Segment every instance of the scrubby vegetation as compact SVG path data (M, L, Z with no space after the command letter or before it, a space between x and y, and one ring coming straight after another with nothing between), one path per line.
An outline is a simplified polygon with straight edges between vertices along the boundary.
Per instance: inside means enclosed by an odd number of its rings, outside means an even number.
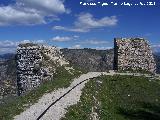
M46 81L39 87L34 90L31 91L26 94L26 95L18 97L13 97L13 95L10 99L9 97L3 100L3 103L0 103L0 120L8 120L12 119L15 115L20 114L20 112L24 111L24 109L35 103L44 93L48 93L59 88L66 87L68 87L73 80L73 78L77 77L81 74L84 73L78 69L73 70L72 73L74 74L70 74L64 67L60 67L58 68L57 69L55 76L54 74L54 79L50 81Z
M104 76L98 77L93 79L88 82L83 90L83 92L79 103L75 105L68 108L68 111L66 115L62 120L86 120L93 119L93 112L97 113L97 117L101 120L160 120L160 82L157 80L151 80L147 78L143 77L125 76L116 75L114 76Z

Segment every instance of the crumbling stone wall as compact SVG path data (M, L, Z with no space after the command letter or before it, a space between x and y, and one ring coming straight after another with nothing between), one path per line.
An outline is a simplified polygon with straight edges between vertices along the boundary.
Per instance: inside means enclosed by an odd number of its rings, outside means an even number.
M61 55L61 53L56 47L52 47L48 46L40 45L29 43L25 44L20 44L18 48L17 49L16 62L17 60L17 81L18 91L19 95L20 95L39 86L39 85L43 83L43 81L52 79L53 78L53 74L58 66L65 64L67 64Z
M115 38L114 43L114 69L117 70L143 70L153 72L151 73L155 72L156 68L156 63L155 63L153 55L150 47L148 43L145 39L141 38Z

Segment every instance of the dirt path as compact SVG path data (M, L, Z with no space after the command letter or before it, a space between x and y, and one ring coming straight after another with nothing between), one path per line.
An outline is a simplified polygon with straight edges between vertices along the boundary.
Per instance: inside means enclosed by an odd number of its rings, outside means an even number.
M99 72L89 72L89 73L81 75L79 78L74 79L74 80L68 88L62 88L52 92L53 93L48 93L42 96L39 100L39 101L23 112L21 114L14 117L15 120L36 120L48 107L49 106L55 101L62 96L67 92L72 89L72 88L78 84L78 86L76 87L65 96L62 98L52 106L47 111L40 119L41 120L58 120L63 116L64 116L67 111L65 109L70 106L76 104L80 99L80 95L81 97L82 90L85 85L86 81L80 84L79 85L79 83L85 80L95 77L99 76L103 73Z

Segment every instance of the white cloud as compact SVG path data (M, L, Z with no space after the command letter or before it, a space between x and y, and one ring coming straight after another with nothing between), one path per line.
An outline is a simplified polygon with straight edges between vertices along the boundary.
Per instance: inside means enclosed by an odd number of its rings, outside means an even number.
M57 36L52 38L51 40L57 42L64 42L68 41L75 40L80 37L76 35L72 36L63 36L65 37Z
M160 47L159 43L158 45L152 45L152 47L156 47L160 48Z
M113 48L109 46L110 44L110 42L103 40L96 40L92 39L90 40L86 40L78 42L77 42L74 44L81 46L78 48L85 48L90 47L94 49L101 50L109 49ZM73 46L69 48L73 48L76 46Z
M9 53L14 53L18 44L17 42L9 41L10 40L6 40L4 41L0 41L0 54Z
M72 40L72 37L63 37L57 36L55 37L54 37L50 40L58 42L63 42Z
M54 25L53 30L61 30L75 32L88 32L92 29L100 28L105 27L113 26L117 25L118 20L116 16L107 17L109 16L107 16L100 19L98 19L94 18L92 14L88 13L83 13L77 16L77 20L74 22L74 26L72 27L55 26Z
M66 10L64 5L62 1L60 0L17 0L17 4L21 5L27 8L32 8L37 10L41 12L54 13L64 13Z
M41 44L45 44L45 40L26 40L16 41L6 40L2 40L4 41L0 41L0 54L9 53L15 53L16 51L17 46L20 44L26 43L30 43L33 42L31 43Z
M78 27L82 27L86 29L92 28L105 27L112 26L116 25L118 20L117 21L116 16L106 17L99 19L99 20L94 18L92 14L88 13L83 14L85 13L81 14L78 16L78 20L75 22L75 26Z
M79 38L79 36L77 35L72 36L75 38Z
M60 30L74 32L89 32L89 30L88 29L76 28L71 28L60 26L55 26L54 25L53 30Z
M105 44L108 44L109 42L108 41L96 40L85 40L87 41L80 42L78 43L84 44L97 45L103 44L101 45Z
M114 47L96 47L97 50L101 50L112 49Z
M0 41L0 48L8 48L8 47L12 48L17 46L17 42L9 41L10 40L6 40L4 41Z
M45 44L46 41L44 40L23 40L17 43L19 44L22 43L20 44L30 43L41 44Z
M80 49L81 47L81 45L77 44L71 47L68 48L70 49Z
M153 45L151 46L154 53L155 52L160 52L160 44L156 44L158 45Z
M20 41L21 44L30 43L32 41L28 40L24 40Z
M13 7L9 6L5 7L0 7L0 26L8 25L17 24L23 24L27 25L38 24L45 23L45 22L42 16L35 12L30 11L30 12L21 11Z
M35 40L34 42L39 44L43 44L47 42L44 40Z
M15 4L14 5L2 6L0 8L0 26L13 25L29 25L44 24L48 22L46 18L49 18L50 22L51 21L59 19L57 17L58 14L66 13L67 11L67 10L64 5L62 1L60 0L17 0Z

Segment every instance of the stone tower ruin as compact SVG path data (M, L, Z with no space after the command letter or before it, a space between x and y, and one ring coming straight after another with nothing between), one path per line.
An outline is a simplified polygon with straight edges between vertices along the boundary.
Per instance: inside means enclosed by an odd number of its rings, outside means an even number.
M156 72L156 63L155 63L151 48L150 47L147 40L146 40L142 38L115 38L114 41L114 70L120 70L118 71L125 70L133 70L137 71L141 70L148 71L153 73Z
M53 78L53 73L55 73L57 67L67 63L62 56L60 51L58 48L49 46L33 44L34 43L27 43L25 44L20 44L17 49L16 59L17 65L17 78L18 94L20 95L39 86L45 81Z

